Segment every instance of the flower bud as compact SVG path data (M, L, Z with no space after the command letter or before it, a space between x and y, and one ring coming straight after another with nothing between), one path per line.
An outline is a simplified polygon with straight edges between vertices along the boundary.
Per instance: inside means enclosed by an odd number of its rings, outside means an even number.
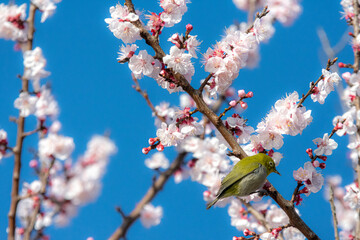
M243 232L244 236L246 236L250 235L251 231L249 229L245 229Z
M316 168L320 166L320 162L316 160L313 162L313 166Z
M252 98L254 94L253 93L252 91L249 91L246 95L247 98Z
M164 149L164 147L161 143L157 145L156 148L159 152L162 152Z
M328 160L327 159L327 156L318 156L318 158L324 161Z
M148 154L151 149L150 147L145 147L147 148L143 148L142 151L143 154Z
M29 162L29 166L32 168L37 168L38 166L38 161L34 159Z
M324 163L320 163L320 166L318 166L322 169L325 169L326 168L326 164Z
M245 96L246 94L244 90L238 90L238 96L241 98Z
M340 62L338 64L339 69L340 68L344 68L346 65L344 63Z
M248 106L246 102L242 102L241 100L240 104L243 109L247 109Z
M148 141L150 145L152 145L158 140L155 138L149 138L149 140Z
M306 151L307 155L308 154L311 158L313 154L313 150L310 148L309 147Z
M233 101L230 101L229 105L233 107L235 107L237 104L235 100L231 100Z
M189 32L193 30L193 26L191 24L187 24L186 27L186 31L188 31Z

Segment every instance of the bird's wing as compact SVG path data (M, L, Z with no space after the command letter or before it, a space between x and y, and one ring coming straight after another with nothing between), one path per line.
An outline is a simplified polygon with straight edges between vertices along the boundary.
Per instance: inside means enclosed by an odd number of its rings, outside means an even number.
M261 164L257 162L248 162L245 164L244 163L240 164L240 162L245 160L246 162L246 159L243 159L234 166L232 170L222 181L221 186L217 194L217 196L220 196L224 191L225 190L231 186L245 177L251 174L257 169L259 168ZM247 174L240 173L239 168L240 170L246 164L249 171Z

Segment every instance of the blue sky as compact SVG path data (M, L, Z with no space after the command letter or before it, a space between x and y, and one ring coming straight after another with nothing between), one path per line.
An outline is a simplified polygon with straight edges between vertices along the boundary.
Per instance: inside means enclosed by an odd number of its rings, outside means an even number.
M147 145L148 138L156 135L151 112L140 95L131 88L132 83L128 66L117 64L116 57L120 43L107 28L104 19L110 16L108 9L118 1L61 1L55 14L44 23L40 23L40 15L37 15L34 47L40 46L48 62L47 68L52 74L46 81L50 82L61 109L59 119L63 125L62 134L73 137L76 145L74 158L79 157L86 147L86 143L93 134L101 134L109 130L119 149L117 155L112 158L103 182L102 194L96 202L83 206L67 228L50 227L47 231L53 240L64 239L85 239L89 236L99 239L106 239L122 221L114 207L119 204L127 214L142 197L151 183L153 172L145 167L144 162L146 158L141 152L141 148ZM341 9L338 1L302 1L303 13L291 27L284 27L277 23L275 36L268 43L261 46L261 62L255 70L242 70L234 84L235 88L254 91L254 98L247 101L249 106L244 115L254 127L264 117L276 100L296 90L299 94L307 92L310 81L316 80L326 62L316 31L317 27L323 27L333 45L340 39L347 27L340 14ZM216 208L206 212L202 194L204 187L189 180L178 185L171 179L160 194L154 199L153 204L163 206L164 216L160 225L147 230L138 222L129 230L128 239L173 239L230 239L239 233L231 224L226 208ZM285 155L278 169L283 176L269 176L271 181L285 197L289 198L296 184L292 177L292 171L298 169L308 159L305 150L313 146L312 139L331 131L333 117L341 113L341 107L336 93L331 93L323 106L306 99L305 106L312 110L313 122L299 137L285 137L285 144L280 151ZM224 29L235 21L246 21L246 15L235 7L231 0L223 1L193 1L180 24L163 32L162 41L165 52L171 47L166 39L176 32L183 32L187 23L194 25L193 33L203 42L200 48L202 52L221 39ZM13 107L13 101L18 95L21 81L15 77L23 71L21 54L14 51L14 42L0 40L0 127L8 132L11 145L15 143L16 126L8 120L10 116L17 116L18 112ZM304 199L299 209L304 219L322 239L333 239L330 208L321 192ZM0 238L5 238L10 195L13 157L0 161ZM353 174L346 156L347 138L334 137L340 146L328 160L324 175L342 174L346 185L353 180ZM162 89L151 79L143 78L140 83L155 104L165 101L178 104L178 94L169 95L167 91ZM25 139L25 143L21 181L32 181L35 176L27 166L32 157L27 150L37 147L36 136ZM137 10L160 12L157 1L134 1ZM194 87L207 75L198 62L193 80ZM343 62L353 62L353 57L349 44L338 57ZM174 151L166 148L165 152L170 160L175 156ZM35 124L35 119L30 119L26 126L30 131Z

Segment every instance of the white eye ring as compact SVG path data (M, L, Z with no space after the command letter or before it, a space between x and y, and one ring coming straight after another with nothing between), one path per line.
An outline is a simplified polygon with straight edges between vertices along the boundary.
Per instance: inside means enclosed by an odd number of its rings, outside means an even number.
M273 162L270 162L270 166L273 166Z

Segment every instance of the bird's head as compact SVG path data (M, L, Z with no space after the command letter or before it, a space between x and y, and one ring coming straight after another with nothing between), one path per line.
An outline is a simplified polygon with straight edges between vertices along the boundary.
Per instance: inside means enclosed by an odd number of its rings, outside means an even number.
M275 163L273 159L269 156L265 154L261 153L259 153L259 162L267 169L267 173L269 174L273 172L278 174L281 175L277 170L275 166Z

